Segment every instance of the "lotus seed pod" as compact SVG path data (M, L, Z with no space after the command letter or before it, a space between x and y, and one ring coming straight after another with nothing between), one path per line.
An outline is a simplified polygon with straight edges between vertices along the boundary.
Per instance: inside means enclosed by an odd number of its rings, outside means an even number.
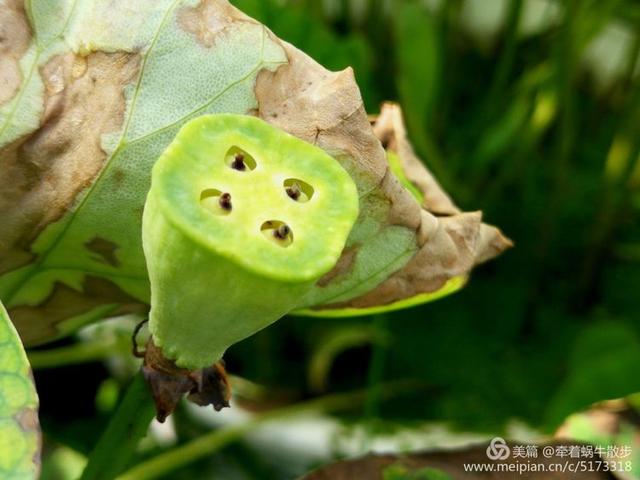
M358 214L358 197L355 183L337 161L318 148L287 134L255 117L225 114L202 116L187 123L155 164L143 217L143 242L151 286L150 330L157 346L180 367L201 368L219 360L229 346L265 327L291 310L318 279L336 264Z

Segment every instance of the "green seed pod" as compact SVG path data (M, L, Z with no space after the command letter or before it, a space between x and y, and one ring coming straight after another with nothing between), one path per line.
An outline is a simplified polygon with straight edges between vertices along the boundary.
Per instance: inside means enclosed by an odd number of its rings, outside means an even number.
M157 346L180 367L201 368L219 360L229 346L265 327L293 309L315 282L335 265L358 214L358 197L355 183L339 163L320 149L302 141L254 117L225 114L202 116L187 123L155 164L143 218L143 242L151 286L150 330Z

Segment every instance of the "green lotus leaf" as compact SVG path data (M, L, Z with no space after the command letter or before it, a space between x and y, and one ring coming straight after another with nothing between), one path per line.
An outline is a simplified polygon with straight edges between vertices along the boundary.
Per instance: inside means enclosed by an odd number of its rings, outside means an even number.
M40 465L40 433L37 413L38 399L32 377L30 367L19 337L2 303L0 303L0 477L9 480L37 479Z
M146 314L150 299L150 285L142 244L142 214L154 164L187 121L203 115L224 113L254 116L326 152L348 172L357 187L360 212L335 266L319 278L298 301L294 308L320 312L354 307L365 313L372 309L402 306L410 298L433 298L469 273L473 266L500 253L509 244L497 230L482 223L479 213L460 213L421 163L409 154L408 140L402 135L399 109L385 109L372 129L351 69L332 73L223 0L139 0L134 8L125 0L35 0L25 3L9 2L0 14L0 25L8 38L0 54L0 76L7 80L0 95L0 252L0 294L25 344L39 344L69 334L86 323L129 312ZM217 209L216 184L204 202ZM304 200L306 185L297 181L300 196Z

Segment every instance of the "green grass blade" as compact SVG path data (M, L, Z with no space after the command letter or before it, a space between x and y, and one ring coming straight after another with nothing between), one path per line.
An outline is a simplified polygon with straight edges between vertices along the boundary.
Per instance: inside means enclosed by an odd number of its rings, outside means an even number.
M149 388L139 372L134 378L119 406L114 413L109 424L89 457L89 461L80 480L109 480L114 478L127 467L136 450L139 441L147 432L149 425L155 414L155 409Z

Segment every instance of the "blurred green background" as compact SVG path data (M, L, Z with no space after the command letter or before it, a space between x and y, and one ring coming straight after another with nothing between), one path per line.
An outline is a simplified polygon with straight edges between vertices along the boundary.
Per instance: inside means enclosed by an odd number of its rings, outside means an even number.
M630 0L451 0L447 1L357 0L237 0L231 2L333 71L353 66L368 113L377 113L384 99L401 103L415 149L463 210L483 210L485 221L499 226L517 245L498 259L477 269L465 290L432 304L373 318L335 319L287 318L230 349L225 359L230 372L267 387L264 404L298 401L324 393L365 388L365 398L344 417L345 425L366 425L361 452L377 434L438 422L447 426L442 438L454 431L500 433L515 420L533 430L549 434L570 414L603 399L623 397L640 390L640 4ZM54 409L58 387L47 371L37 382L43 399L43 424L48 435L86 453L107 417L104 411L71 407L75 422ZM221 478L288 478L310 466L292 457L275 465L260 459L259 449L239 443L193 468L229 468ZM60 376L76 375L92 379L77 388L77 405L91 405L97 391L107 399L109 372L98 363L60 370ZM197 436L203 429L178 415L178 443ZM394 392L393 380L413 380L416 387ZM166 478L191 478L194 472L186 468Z

